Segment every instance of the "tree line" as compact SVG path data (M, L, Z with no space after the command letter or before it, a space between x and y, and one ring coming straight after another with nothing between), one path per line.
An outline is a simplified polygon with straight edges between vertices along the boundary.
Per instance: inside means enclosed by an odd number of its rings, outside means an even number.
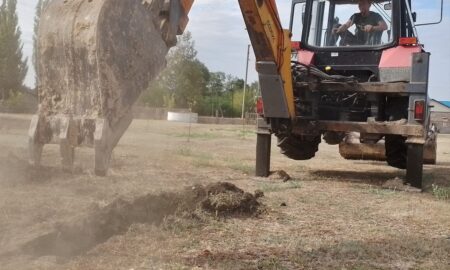
M17 0L0 0L0 101L5 101L16 100L20 94L20 90L25 89L24 82L25 77L28 71L28 67L27 63L28 59L23 57L23 44L21 40L21 35L22 33L19 24L17 12ZM37 65L37 56L36 52L37 48L37 35L40 17L43 9L50 0L39 0L36 7L36 12L34 24L33 49L33 60L32 58L33 67L36 71Z
M244 87L244 80L221 72L210 72L206 66L197 57L197 53L191 33L187 32L179 38L178 43L169 53L167 59L167 68L150 85L142 94L139 103L144 106L172 108L189 109L202 115L233 117L241 116L242 103L245 87L245 112L254 112L255 100L259 89L257 81ZM21 40L21 30L18 24L17 7L17 0L0 0L0 101L7 101L15 98L24 87L24 80L28 70L27 59L23 57L23 44ZM34 25L32 67L36 72L38 67L37 40L40 18L49 0L39 0L37 4ZM40 84L36 75L36 86Z
M180 108L189 109L202 115L218 116L223 117L241 117L244 91L244 80L221 72L210 72L206 66L197 58L197 52L190 32L187 32L178 39L177 46L170 50L167 59L167 67L141 96L140 103L145 106L170 108ZM246 85L244 111L247 112L254 112L256 101L259 89L258 81L253 83Z
M28 70L26 57L24 60L22 52L23 46L21 40L21 31L18 25L18 18L16 10L17 6L17 0L2 0L0 8L0 99L7 100L13 96L22 88L25 77Z

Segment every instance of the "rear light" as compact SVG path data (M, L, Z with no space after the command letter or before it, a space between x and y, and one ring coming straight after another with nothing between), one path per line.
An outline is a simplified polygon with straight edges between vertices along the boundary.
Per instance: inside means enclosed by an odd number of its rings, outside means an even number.
M291 41L291 45L292 49L296 50L300 50L301 48L301 43L297 41L293 41L292 43Z
M415 37L401 37L399 40L399 45L404 46L414 46L418 44L418 39Z
M262 97L258 97L257 99L256 106L256 113L261 116L265 115L264 114L263 102Z
M425 113L425 101L423 100L417 100L415 101L414 112L414 119L417 121L424 121Z

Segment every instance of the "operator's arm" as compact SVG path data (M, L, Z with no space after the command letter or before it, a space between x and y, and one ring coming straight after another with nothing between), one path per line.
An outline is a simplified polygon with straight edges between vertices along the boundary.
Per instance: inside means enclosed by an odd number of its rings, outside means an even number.
M352 19L349 19L349 20L334 31L337 33L342 33L346 31L354 24ZM353 19L353 16L352 17Z
M365 30L368 32L376 31L380 32L384 31L388 29L388 27L384 20L378 22L378 25L374 26L370 25L367 25Z
M377 27L379 30L376 31L384 31L388 29L388 26L384 20L380 20L382 21L379 21L379 23Z

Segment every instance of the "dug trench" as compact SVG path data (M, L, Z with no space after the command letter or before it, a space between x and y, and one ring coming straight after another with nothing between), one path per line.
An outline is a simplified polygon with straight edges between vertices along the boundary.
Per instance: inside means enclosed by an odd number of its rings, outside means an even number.
M83 254L114 236L126 233L132 224L149 224L160 225L171 217L180 216L184 218L195 218L199 212L214 217L253 217L263 213L264 205L257 200L264 194L258 191L253 195L240 189L231 183L219 182L205 186L198 185L187 188L178 193L171 193L151 194L140 197L130 202L120 199L115 200L110 204L100 209L94 211L80 220L69 222L55 226L54 231L38 237L24 244L21 248L21 252L35 257L52 256L68 259L75 256Z

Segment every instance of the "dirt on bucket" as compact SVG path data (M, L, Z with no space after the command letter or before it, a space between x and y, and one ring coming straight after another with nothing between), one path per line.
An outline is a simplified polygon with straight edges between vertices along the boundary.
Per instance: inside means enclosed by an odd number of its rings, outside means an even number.
M231 183L221 182L206 186L198 185L187 188L179 193L171 193L151 194L137 198L131 202L119 198L105 207L94 211L85 218L69 221L63 224L56 225L54 230L36 238L22 246L22 251L28 254L39 257L44 256L72 257L84 253L97 245L105 242L113 236L126 233L131 225L136 223L160 225L167 217L180 215L184 218L188 212L195 216L194 212L200 211L223 217L232 216L253 216L258 215L264 206L256 200L262 195L255 196L240 189Z

